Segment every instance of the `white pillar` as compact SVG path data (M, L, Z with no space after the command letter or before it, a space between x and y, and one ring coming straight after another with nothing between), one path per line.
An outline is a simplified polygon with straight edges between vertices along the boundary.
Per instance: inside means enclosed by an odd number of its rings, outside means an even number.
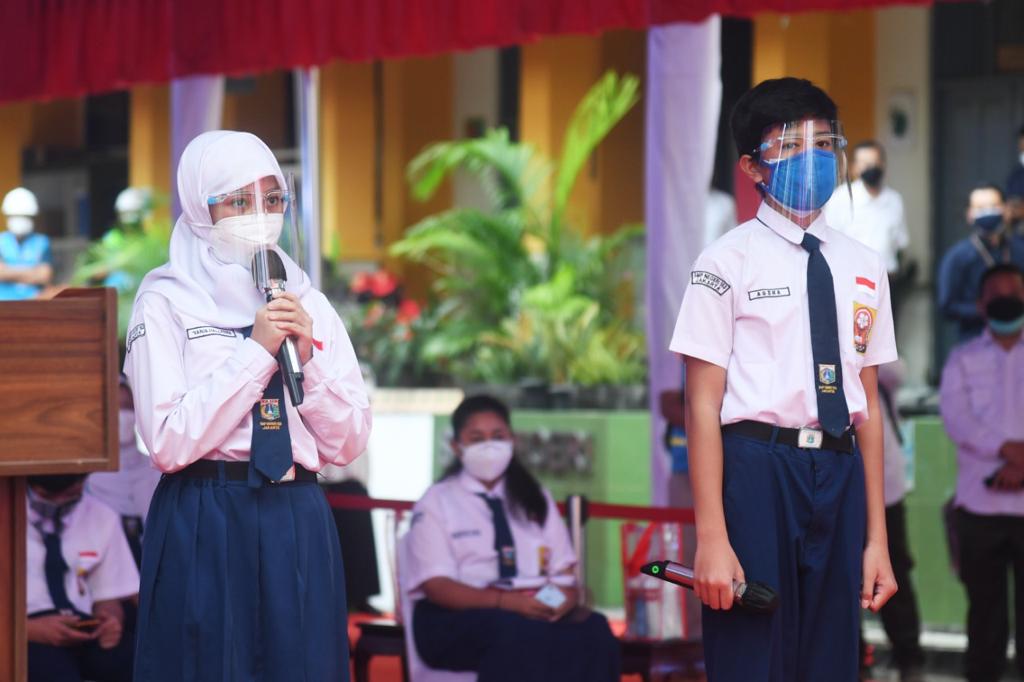
M180 214L180 203L177 193L177 167L181 154L189 142L201 133L221 128L224 97L224 77L220 75L198 75L175 79L171 83L171 207L172 219L176 219Z
M681 359L667 349L691 265L703 246L705 205L711 181L721 100L720 17L714 16L703 22L667 25L648 30L648 73L646 93L645 210L647 245L646 299L647 303L647 337L650 379L652 504L667 504L670 467L663 443L665 424L659 410L659 394L666 390L678 390L681 385Z
M314 288L321 288L321 266L322 262L320 214L319 109L320 79L317 66L304 69L296 69L295 74L297 131L299 144L301 175L300 220L304 261L302 265L309 277Z

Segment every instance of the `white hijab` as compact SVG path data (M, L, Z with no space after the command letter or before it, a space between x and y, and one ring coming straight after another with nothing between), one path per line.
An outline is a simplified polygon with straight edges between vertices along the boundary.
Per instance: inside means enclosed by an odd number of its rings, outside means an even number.
M207 197L240 189L264 177L275 176L282 188L287 187L279 165L270 149L257 137L249 133L230 131L211 131L197 136L185 147L178 165L177 182L182 211L171 236L169 262L147 273L137 292L136 301L145 293L156 293L166 298L172 307L207 325L228 328L239 328L251 325L257 310L266 304L264 295L255 288L249 268L233 263L225 263L215 256L209 238L212 224ZM297 264L280 249L276 249L285 265L289 290L301 296L310 288L310 280Z

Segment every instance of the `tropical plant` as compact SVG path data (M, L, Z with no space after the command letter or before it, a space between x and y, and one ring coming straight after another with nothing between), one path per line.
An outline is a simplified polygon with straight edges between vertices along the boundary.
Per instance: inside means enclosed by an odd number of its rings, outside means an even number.
M581 171L598 145L639 100L638 79L609 72L584 96L569 123L562 152L557 164L528 144L513 142L505 128L490 129L481 138L441 142L428 147L409 164L407 175L415 198L430 199L444 180L456 171L468 172L483 184L490 202L489 210L454 208L426 218L410 228L403 239L392 246L390 254L429 266L437 275L433 285L436 327L422 346L424 360L444 364L457 379L508 382L526 376L554 383L621 383L642 377L642 341L623 319L622 283L613 264L642 228L628 225L609 236L584 237L569 220L569 198Z
M110 286L117 289L119 338L124 341L136 291L143 278L150 270L167 262L171 227L169 221L152 218L140 224L118 225L112 228L77 258L71 278L71 285Z

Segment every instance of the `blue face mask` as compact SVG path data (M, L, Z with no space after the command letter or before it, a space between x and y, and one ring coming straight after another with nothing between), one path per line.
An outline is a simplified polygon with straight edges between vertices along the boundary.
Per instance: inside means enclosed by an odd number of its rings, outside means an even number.
M1001 336L1012 336L1024 327L1024 300L1013 296L1001 296L991 300L986 307L986 315L987 323L994 335Z
M795 211L806 212L818 210L827 202L835 190L837 170L836 155L832 152L815 149L772 163L764 163L771 170L769 184L761 183L763 189L785 207Z
M1001 213L991 213L978 216L973 221L974 226L982 233L987 235L993 233L1001 227L1003 222L1003 217Z

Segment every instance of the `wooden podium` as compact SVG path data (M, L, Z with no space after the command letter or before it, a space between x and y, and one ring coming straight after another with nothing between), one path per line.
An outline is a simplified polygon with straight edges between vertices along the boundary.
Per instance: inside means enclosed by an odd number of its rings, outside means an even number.
M26 513L24 476L31 474L76 473L118 468L118 350L116 297L113 289L66 289L50 300L0 302L0 680L25 681L27 673L25 626L25 533Z

